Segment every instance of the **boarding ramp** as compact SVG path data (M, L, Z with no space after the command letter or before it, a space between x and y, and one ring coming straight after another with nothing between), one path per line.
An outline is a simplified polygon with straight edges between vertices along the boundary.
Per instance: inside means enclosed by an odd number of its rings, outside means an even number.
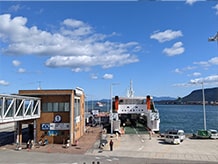
M12 122L17 121L27 120L40 118L41 110L41 102L40 98L33 97L29 97L16 95L8 95L0 94L0 123Z

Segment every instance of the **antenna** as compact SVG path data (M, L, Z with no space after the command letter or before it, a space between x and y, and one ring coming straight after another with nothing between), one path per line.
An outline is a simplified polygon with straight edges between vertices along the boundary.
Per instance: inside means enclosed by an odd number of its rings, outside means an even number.
M41 81L38 81L38 86L37 90L41 90Z
M127 93L127 97L134 97L134 92L132 84L132 80L130 80L130 87Z

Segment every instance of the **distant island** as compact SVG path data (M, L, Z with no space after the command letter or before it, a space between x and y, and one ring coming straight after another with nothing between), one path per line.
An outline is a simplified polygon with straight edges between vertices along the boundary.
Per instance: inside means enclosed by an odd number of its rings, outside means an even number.
M173 100L156 100L155 103L158 104L185 104L196 105L203 104L203 98L202 89L198 89L193 91L188 95L184 97L178 97L177 99ZM218 87L214 87L216 88L208 88L204 89L205 97L205 104L208 105L218 105Z

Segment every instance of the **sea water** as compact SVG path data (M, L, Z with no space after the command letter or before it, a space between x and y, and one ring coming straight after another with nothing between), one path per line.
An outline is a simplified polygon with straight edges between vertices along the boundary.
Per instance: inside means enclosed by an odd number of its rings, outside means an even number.
M194 133L198 130L200 129L204 129L204 113L203 106L201 105L156 105L156 107L159 111L160 117L160 132L164 132L169 129L182 129L187 133ZM212 106L206 105L205 108L206 124L206 128L209 129L214 129L218 130L218 106Z
M160 132L162 133L169 129L181 129L185 131L185 133L196 133L196 131L200 129L204 129L204 118L203 105L160 105L156 104L155 106L158 110L160 115ZM209 129L213 129L218 130L218 106L207 105L205 106L206 120L206 128ZM110 103L107 103L109 104L102 107L96 107L94 104L94 109L99 111L100 112L109 112L110 110ZM93 106L90 102L88 106L90 112Z

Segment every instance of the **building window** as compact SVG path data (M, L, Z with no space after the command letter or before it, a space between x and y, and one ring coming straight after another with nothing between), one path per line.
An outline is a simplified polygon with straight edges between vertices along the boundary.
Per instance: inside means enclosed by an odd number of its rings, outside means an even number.
M74 122L77 123L80 121L80 107L81 103L80 105L80 99L77 97L75 97L74 102Z
M42 112L69 112L70 109L69 102L51 102L47 103L42 103Z
M54 112L58 112L59 111L58 108L58 103L56 102L54 103L53 104L53 110Z

